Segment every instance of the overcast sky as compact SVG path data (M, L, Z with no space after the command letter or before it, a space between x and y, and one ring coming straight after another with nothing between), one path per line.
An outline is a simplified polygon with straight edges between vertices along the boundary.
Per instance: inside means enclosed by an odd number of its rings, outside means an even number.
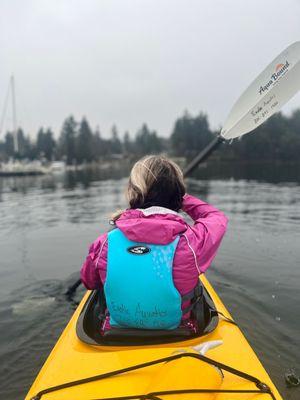
M18 123L33 136L40 126L52 127L57 135L66 116L73 114L77 120L86 116L94 129L98 124L103 135L107 137L114 122L122 135L126 129L133 135L144 121L161 135L170 135L175 119L186 109L195 114L202 110L207 113L212 127L217 128L223 123L234 101L262 69L289 44L300 39L300 0L86 0L0 0L0 114L2 109L10 75L14 73L16 85ZM296 95L283 110L287 112L300 106L300 95ZM5 126L11 128L11 110Z

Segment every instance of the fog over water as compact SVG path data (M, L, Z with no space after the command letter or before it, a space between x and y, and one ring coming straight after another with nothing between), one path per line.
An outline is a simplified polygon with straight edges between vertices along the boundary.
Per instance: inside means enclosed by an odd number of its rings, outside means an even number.
M2 0L0 18L0 112L2 108L10 74L15 74L18 122L33 137L41 125L52 127L57 135L64 119L72 113L77 120L86 115L94 129L98 124L103 135L107 136L114 122L122 133L127 129L133 135L144 121L164 137L169 134L176 118L186 109L195 114L202 110L208 113L213 128L218 128L224 121L235 100L257 75L286 47L300 38L300 4L298 0L275 1L271 0L218 1L198 0L164 0L159 2L154 0L76 0L70 1ZM299 94L284 108L287 112L300 106ZM11 112L4 128L12 128Z

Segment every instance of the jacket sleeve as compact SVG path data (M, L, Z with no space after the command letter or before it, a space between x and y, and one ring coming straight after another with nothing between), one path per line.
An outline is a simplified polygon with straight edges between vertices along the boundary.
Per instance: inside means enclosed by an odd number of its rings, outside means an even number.
M193 196L186 194L183 199L182 210L188 214L193 220L195 224L191 227L192 231L189 245L195 253L198 271L202 273L209 267L218 250L222 239L226 231L228 219L221 211L209 204Z
M85 261L82 266L80 273L82 282L87 289L99 289L102 285L99 268L99 260L101 256L102 251L107 238L107 233L97 238L90 246L88 255Z

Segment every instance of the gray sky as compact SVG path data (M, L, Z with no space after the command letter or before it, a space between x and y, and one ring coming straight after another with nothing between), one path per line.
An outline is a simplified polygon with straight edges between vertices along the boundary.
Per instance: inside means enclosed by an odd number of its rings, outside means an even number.
M72 114L78 119L85 115L93 127L99 125L103 136L107 136L113 123L117 124L121 135L127 129L133 135L144 121L161 135L167 135L171 132L174 121L186 109L195 114L201 110L208 113L212 128L216 128L223 123L234 101L262 69L289 44L300 39L300 0L294 0L87 0L0 0L0 113L2 109L10 75L14 73L16 82L18 122L26 131L34 135L40 126L50 126L58 133L65 117ZM299 94L284 107L285 113L300 106ZM10 128L12 123L8 117L6 127Z

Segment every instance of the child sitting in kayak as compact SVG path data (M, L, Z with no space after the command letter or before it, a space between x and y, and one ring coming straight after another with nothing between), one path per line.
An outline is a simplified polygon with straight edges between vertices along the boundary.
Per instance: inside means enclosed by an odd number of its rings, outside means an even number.
M120 327L150 329L174 329L189 318L191 308L190 301L199 281L199 275L205 272L215 256L226 229L227 218L221 211L199 199L186 193L182 171L176 163L162 156L146 156L135 163L131 171L127 191L128 209L114 215L112 220L116 229L102 235L90 246L89 253L81 270L81 279L87 289L104 289L108 312L106 327ZM194 223L191 227L179 213L181 209L193 219Z

